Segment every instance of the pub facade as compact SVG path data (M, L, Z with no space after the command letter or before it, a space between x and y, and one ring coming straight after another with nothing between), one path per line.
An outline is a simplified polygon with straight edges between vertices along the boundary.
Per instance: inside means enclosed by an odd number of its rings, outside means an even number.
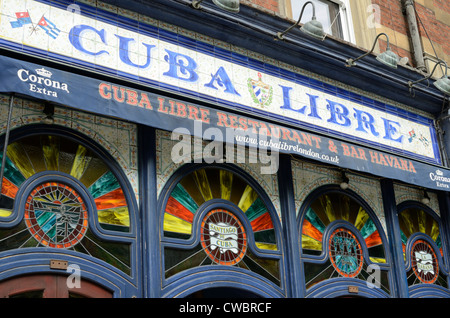
M450 172L447 159L446 119L440 112L448 107L448 95L436 86L420 82L424 76L402 65L386 66L379 55L369 54L355 61L366 52L329 36L313 37L288 21L231 0L226 11L217 2L166 1L84 1L1 0L0 57L1 126L0 287L1 297L113 297L117 298L246 297L279 298L371 297L382 298L449 297L449 198Z

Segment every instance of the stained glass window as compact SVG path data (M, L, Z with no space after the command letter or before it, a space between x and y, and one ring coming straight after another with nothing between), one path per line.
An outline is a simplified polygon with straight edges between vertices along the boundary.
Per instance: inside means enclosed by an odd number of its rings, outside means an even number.
M199 244L191 249L180 249L173 244L164 248L165 264L165 277L167 278L186 269L208 265L220 265L235 266L255 272L267 278L276 284L280 284L279 259L260 257L254 254L249 246L249 235L253 235L253 240L257 248L263 252L278 251L274 224L268 208L263 199L254 188L239 175L231 171L214 167L208 167L195 170L181 178L171 189L164 207L164 220L163 224L164 236L169 239L183 240L191 239L193 234L198 233ZM231 211L224 207L215 208L207 212L198 224L200 228L196 232L195 216L204 204L217 199L232 203L241 212ZM251 229L246 229L238 214L248 220Z
M419 284L434 284L448 288L448 284L446 278L440 270L437 254L438 252L442 258L444 254L441 239L439 223L433 216L422 208L418 207L409 207L401 211L398 216L405 262L411 262L407 273L408 285L411 286ZM413 239L417 235L426 237L427 238L415 240L408 249L409 238ZM438 250L435 250L428 240L432 242Z
M406 253L406 244L410 236L415 233L422 233L428 235L434 242L439 249L439 252L443 255L439 224L430 214L426 212L422 209L413 207L402 210L399 214L399 222L401 233L404 253Z
M103 241L94 234L88 221L88 213L96 213L99 226L104 230L120 232L130 232L130 218L127 201L121 185L113 172L103 158L86 146L62 135L36 134L11 141L7 148L6 161L0 205L0 251L30 247L46 247L70 249L100 258L130 274L130 244ZM43 181L24 194L27 198L21 198L16 195L25 185L37 175L42 176ZM1 222L16 213L22 221L14 228L1 227ZM68 175L74 182L53 182L50 175L58 173ZM89 193L89 198L83 198L75 188L74 184L81 186ZM86 200L92 200L91 204L95 209L89 212L86 207ZM19 211L18 205L22 200L26 200L23 211ZM4 154L0 153L0 160Z
M90 192L94 199L98 212L99 221L102 226L109 229L114 225L116 230L128 231L129 223L128 206L122 189L117 179L102 159L84 146L61 136L43 135L36 135L23 138L8 145L2 193L5 197L1 203L1 216L7 216L11 214L17 190L26 179L42 171L58 171L69 174L80 181Z
M435 283L439 275L439 265L437 257L433 249L427 241L421 240L416 240L411 249L411 266L415 275L419 281L423 283L430 284Z
M357 201L346 195L336 192L330 192L322 195L312 202L305 214L302 226L302 236L301 238L303 253L307 254L318 255L323 251L322 240L323 234L327 226L332 222L336 220L345 220L357 228L364 239L369 252L369 256L374 263L386 263L383 244L380 234L374 222L365 209Z
M363 264L363 253L361 245L355 235L350 230L343 228L337 228L330 236L328 244L329 256L333 266L340 275L344 277L356 277L361 271Z
M84 203L78 193L69 186L61 183L51 182L45 182L34 189L27 198L25 207L24 218L28 229L33 237L41 244L45 246L60 248L66 248L71 247L81 241L86 233L88 226L88 212Z
M356 278L366 281L369 277L372 270L368 266L373 263L382 265L386 263L384 245L377 225L367 210L356 199L341 192L329 191L312 200L305 210L302 222L300 226L302 254L305 260L304 267L306 278L306 286L309 288L323 281L333 278L343 277L350 278ZM389 293L388 271L382 270L379 280L376 284L386 292ZM328 233L328 228L337 222L346 226L341 226ZM367 248L369 260L364 260L363 248ZM307 261L323 259L324 256L327 261Z

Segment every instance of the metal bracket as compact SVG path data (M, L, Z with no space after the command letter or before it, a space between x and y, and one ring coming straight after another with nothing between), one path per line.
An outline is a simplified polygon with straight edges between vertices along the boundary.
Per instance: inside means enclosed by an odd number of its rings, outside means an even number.
M359 291L359 290L358 286L348 286L348 292L351 293L356 293L356 295Z
M68 266L68 261L58 260L51 260L50 263L50 268L53 269L67 270Z

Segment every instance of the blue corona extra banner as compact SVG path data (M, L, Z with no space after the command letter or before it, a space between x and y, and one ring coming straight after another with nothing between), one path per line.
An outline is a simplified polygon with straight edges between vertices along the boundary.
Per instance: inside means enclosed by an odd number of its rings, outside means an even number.
M119 85L2 56L0 60L1 69L0 78L0 93L15 93L32 97L102 115L116 117L136 123L170 131L177 131L207 140L216 140L262 149L297 155L328 164L398 180L428 188L447 191L450 186L450 170L440 167L377 150L365 147L267 121L196 104L158 94Z

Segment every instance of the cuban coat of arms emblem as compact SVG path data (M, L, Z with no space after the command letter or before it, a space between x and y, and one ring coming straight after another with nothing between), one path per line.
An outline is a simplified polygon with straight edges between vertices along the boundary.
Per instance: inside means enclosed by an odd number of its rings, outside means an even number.
M248 85L249 91L254 102L262 108L264 108L270 105L272 101L273 95L273 89L270 85L263 82L262 79L262 74L258 72L258 78L257 80L250 78L248 80Z

